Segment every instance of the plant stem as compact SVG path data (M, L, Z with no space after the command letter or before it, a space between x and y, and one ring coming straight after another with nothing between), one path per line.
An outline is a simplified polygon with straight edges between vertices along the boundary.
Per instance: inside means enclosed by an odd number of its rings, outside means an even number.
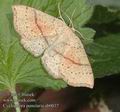
M11 88L11 93L14 103L14 107L15 105L16 112L21 112L20 108L20 104L19 103L17 94L15 88L13 88L12 90Z

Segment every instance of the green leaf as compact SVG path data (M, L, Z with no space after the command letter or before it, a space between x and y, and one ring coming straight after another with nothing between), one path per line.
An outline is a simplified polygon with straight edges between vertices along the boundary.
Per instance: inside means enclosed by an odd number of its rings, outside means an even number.
M115 35L112 34L105 37L98 38L92 43L87 46L87 51L91 58L91 61L94 73L96 78L103 77L107 75L110 75L120 73L120 33Z
M92 17L89 22L91 24L100 24L109 23L114 21L118 19L120 14L120 11L116 10L117 11L110 10L109 8L100 6L96 6Z

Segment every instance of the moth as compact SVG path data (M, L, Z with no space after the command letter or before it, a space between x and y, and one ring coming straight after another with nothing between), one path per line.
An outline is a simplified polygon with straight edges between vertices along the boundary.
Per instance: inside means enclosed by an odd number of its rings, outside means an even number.
M42 61L42 63L47 72L56 79L60 79L64 80L67 84L76 87L86 87L93 88L94 83L94 79L92 69L86 53L83 45L81 41L75 34L73 30L69 27L61 20L45 13L41 11L27 6L21 5L15 5L12 7L13 13L13 21L15 29L19 34L20 36L20 42L25 49L29 52L36 57L40 57Z

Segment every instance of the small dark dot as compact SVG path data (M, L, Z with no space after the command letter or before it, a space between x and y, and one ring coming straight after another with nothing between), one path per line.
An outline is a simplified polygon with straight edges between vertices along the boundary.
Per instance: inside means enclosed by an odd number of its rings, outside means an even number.
M25 27L28 28L28 26Z

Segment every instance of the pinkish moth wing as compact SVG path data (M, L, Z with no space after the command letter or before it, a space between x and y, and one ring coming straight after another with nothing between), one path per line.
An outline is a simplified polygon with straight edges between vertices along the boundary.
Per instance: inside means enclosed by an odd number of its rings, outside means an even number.
M45 68L48 72L52 76L57 79L62 79L68 84L75 87L82 87L80 86L86 87L93 88L94 83L94 79L92 69L87 56L84 48L83 45L80 40L70 28L62 21L54 17L40 11L33 8L21 5L16 5L11 8L13 8L14 20L14 26L16 30L20 35L21 37L21 43L25 49L31 53L35 56L40 56L42 53L42 62Z

